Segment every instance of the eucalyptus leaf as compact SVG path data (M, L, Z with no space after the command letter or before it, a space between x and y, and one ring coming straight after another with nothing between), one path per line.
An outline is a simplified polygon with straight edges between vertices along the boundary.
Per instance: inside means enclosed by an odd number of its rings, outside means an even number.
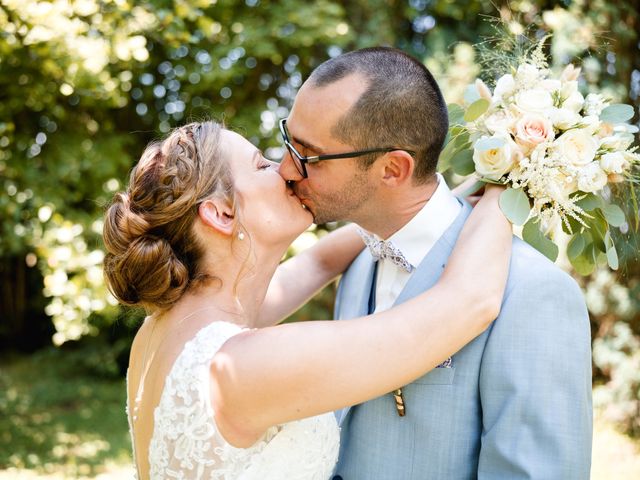
M570 260L570 262L578 274L584 276L590 275L595 269L597 261L593 244L587 244L582 254L575 258Z
M540 231L538 224L535 219L532 218L524 225L522 233L524 240L543 254L552 261L556 260L558 256L559 250L557 245Z
M589 228L592 235L594 246L599 250L604 253L606 253L605 237L608 231L608 224L606 220L600 211L596 210L593 215L593 218L586 220L590 228Z
M618 205L612 204L605 204L599 208L609 225L616 227L620 227L625 224L626 220L625 215L623 211Z
M619 266L619 261L617 252L609 231L608 230L605 237L606 253L607 262L610 268L614 270L617 270Z
M590 212L602 206L604 202L601 197L592 193L585 194L587 195L576 203L581 209L587 212Z
M523 225L527 220L529 216L531 207L530 206L529 199L522 189L507 188L500 196L499 203L502 210L506 217L515 225Z
M504 139L496 137L484 137L475 142L474 149L481 152L502 147L505 143Z
M634 117L634 110L632 106L625 104L613 104L603 109L600 115L600 120L604 122L614 124L623 123Z
M568 244L567 249L567 255L570 260L577 258L583 251L587 243L584 236L580 234L575 234L571 239Z
M488 100L481 98L471 104L468 108L464 116L464 120L467 122L473 122L488 110L490 103Z
M449 120L449 125L459 125L463 123L463 119L465 111L463 107L457 104L452 104L447 105Z
M464 176L472 174L475 170L475 165L473 161L473 151L466 149L458 152L452 157L451 162L451 166L453 170L456 174Z
M619 266L619 260L617 252L615 246L610 247L612 248L607 249L607 253L606 254L607 258L607 262L611 269L614 270L618 270Z

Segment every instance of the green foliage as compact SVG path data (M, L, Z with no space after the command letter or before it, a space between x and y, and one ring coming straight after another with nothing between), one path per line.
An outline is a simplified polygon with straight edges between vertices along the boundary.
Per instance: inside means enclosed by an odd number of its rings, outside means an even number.
M527 220L530 214L530 204L529 199L522 189L507 188L500 196L500 207L507 218L515 225L523 225Z
M531 219L525 223L523 227L522 234L523 239L543 254L552 261L555 261L558 257L559 250L558 246L541 231L539 227L539 223L534 220L536 219Z

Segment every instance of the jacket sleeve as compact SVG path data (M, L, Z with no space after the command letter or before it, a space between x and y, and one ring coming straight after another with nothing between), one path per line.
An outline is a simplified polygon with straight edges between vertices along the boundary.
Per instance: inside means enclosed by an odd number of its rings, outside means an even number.
M521 273L513 273L500 316L493 324L481 362L479 384L482 413L482 433L478 472L478 479L543 479L574 480L589 479L590 473L592 430L592 402L590 325L583 295L579 287L571 277L545 261L543 265L520 269Z

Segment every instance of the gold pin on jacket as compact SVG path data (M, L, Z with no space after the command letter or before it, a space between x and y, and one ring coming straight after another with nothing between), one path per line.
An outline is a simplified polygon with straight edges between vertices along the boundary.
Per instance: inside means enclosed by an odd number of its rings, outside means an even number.
M399 416L403 417L406 414L405 405L402 389L400 388L398 389L393 391L392 393L394 397L396 405L396 409Z

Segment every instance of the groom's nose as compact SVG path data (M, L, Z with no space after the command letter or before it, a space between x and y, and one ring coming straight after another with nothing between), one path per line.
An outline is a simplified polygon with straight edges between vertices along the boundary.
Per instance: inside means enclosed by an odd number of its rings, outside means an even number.
M286 151L280 163L278 171L284 180L288 182L295 182L299 181L303 179L303 177L298 170L291 157Z

